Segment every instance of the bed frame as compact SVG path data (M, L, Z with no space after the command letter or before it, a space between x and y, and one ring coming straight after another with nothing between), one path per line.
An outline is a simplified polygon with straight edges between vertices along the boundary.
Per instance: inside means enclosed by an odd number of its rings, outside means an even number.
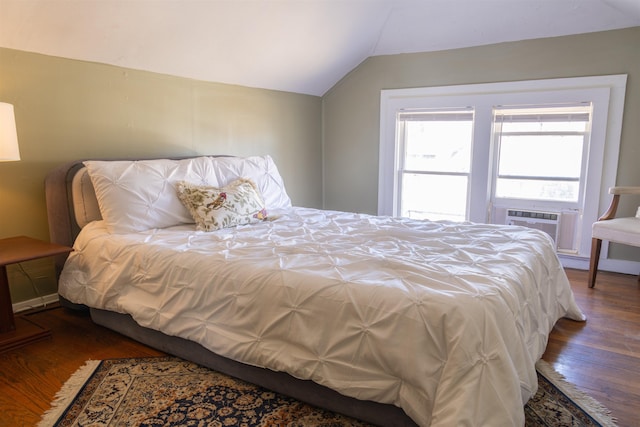
M380 426L416 426L415 422L400 408L393 405L361 400L345 396L333 390L308 380L297 379L284 372L279 372L240 363L213 353L196 343L179 337L169 336L157 331L139 326L129 315L90 308L72 303L60 297L61 304L65 307L78 310L89 310L92 319L95 323L106 327L163 352L179 357L308 403L320 407ZM72 246L81 228L76 219L76 209L84 209L85 205L73 200L74 192L72 186L74 177L83 167L82 159L61 166L50 172L45 179L46 201L51 242ZM56 274L61 273L67 255L62 255L55 258ZM91 197L93 189L90 183L84 182L82 191Z

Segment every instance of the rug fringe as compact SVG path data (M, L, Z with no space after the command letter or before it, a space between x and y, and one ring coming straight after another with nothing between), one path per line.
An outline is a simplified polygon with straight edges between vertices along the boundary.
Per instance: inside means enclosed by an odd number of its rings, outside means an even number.
M70 377L56 394L49 410L44 413L37 427L52 427L71 403L82 388L88 379L95 371L101 362L100 360L88 360Z
M598 401L577 388L575 385L566 380L564 376L558 372L548 363L541 359L536 364L536 370L566 395L575 403L579 406L603 427L617 427L616 421L612 416L610 410Z

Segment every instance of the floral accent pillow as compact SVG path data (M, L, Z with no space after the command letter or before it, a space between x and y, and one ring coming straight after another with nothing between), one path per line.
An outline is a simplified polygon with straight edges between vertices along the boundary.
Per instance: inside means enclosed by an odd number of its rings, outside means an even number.
M195 221L198 230L209 231L246 224L258 222L268 218L263 199L256 185L252 180L241 178L221 188L210 186L197 185L183 181L176 183L176 187L179 199L189 211Z

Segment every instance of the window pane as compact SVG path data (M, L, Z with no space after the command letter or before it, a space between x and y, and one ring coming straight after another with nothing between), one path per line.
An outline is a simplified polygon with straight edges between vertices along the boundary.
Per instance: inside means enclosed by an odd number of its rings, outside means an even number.
M519 132L531 132L529 133L538 132L585 132L587 127L588 122L581 121L573 122L539 121L535 122L504 122L502 125L502 133Z
M465 221L467 208L467 199L468 177L464 176L431 175L425 174L414 174L408 173L403 175L403 183L401 191L401 216L418 219Z
M584 137L580 135L565 136L561 135L538 135L515 136L503 135L500 144L500 152L498 173L503 176L508 175L538 177L548 177L579 178L581 173L582 157Z
M460 172L467 173L470 169L472 130L472 120L466 121L409 121L405 122L406 131L404 168L408 170L439 172Z
M579 193L579 182L565 181L512 179L498 178L496 185L496 196L500 198L543 200L556 201L577 202Z

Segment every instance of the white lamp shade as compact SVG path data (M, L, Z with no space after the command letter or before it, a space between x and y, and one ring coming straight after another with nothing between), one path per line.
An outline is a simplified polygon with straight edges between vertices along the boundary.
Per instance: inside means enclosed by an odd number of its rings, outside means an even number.
M0 161L15 161L20 160L20 156L17 135L13 105L6 103L0 102Z

